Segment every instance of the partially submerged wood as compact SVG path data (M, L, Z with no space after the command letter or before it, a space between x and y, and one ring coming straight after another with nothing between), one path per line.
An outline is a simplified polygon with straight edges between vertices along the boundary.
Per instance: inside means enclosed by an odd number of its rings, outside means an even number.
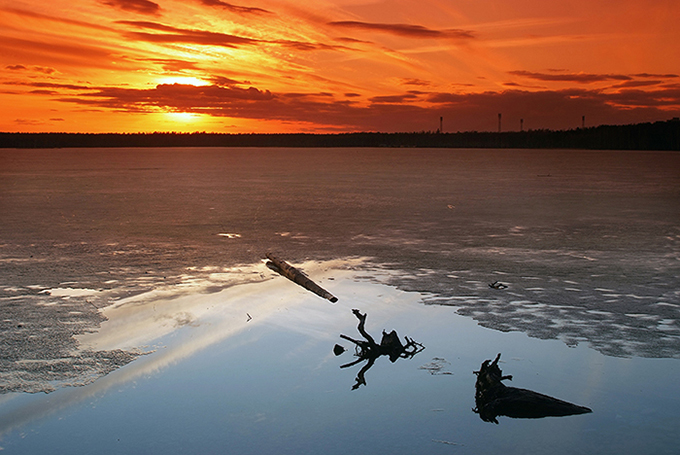
M393 330L388 333L383 330L380 344L376 343L373 338L365 329L366 314L362 314L358 309L353 309L352 311L359 321L357 329L365 340L357 340L341 334L340 337L355 344L355 355L358 359L342 366L339 368L346 368L357 364L363 361L368 361L361 369L357 375L355 384L351 390L355 390L362 385L366 385L365 374L373 365L378 357L385 355L389 357L391 362L395 362L399 358L411 358L424 349L424 346L405 336L406 344L402 344L396 331Z
M500 281L496 281L487 285L492 289L501 290L508 288L508 286L503 283L499 282Z
M505 416L513 418L541 418L551 416L567 416L593 412L589 408L577 405L529 390L506 386L500 381L507 380L512 380L512 376L503 376L498 364L501 354L498 354L494 361L487 360L482 363L479 371L473 373L477 375L475 396L476 408L472 410L478 414L482 420L498 424L496 416Z
M319 286L302 272L289 264L270 253L267 253L266 256L269 260L266 264L269 268L310 291L333 303L337 302L338 298Z

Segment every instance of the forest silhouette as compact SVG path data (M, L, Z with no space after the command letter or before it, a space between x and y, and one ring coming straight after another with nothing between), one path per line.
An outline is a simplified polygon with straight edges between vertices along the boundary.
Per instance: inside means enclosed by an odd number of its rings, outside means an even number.
M595 127L566 130L534 130L515 132L468 132L444 133L430 131L395 133L367 132L318 134L319 133L242 134L197 132L189 133L164 132L140 133L0 133L0 148L156 147L409 147L432 148L495 148L637 150L667 150L680 151L680 118L664 121L626 125L604 125Z

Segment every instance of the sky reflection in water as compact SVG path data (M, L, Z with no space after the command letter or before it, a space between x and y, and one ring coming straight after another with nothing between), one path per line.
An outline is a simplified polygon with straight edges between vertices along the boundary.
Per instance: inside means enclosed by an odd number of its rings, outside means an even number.
M623 452L670 453L675 446L680 404L674 382L680 368L676 359L610 358L584 346L570 348L560 341L541 341L516 332L504 333L479 327L474 321L456 314L453 308L422 304L424 296L378 283L379 274L348 270L359 264L335 262L304 264L303 269L341 300L334 306L279 276L261 281L267 270L262 263L241 271L244 277L258 276L259 282L230 287L218 293L147 293L110 308L101 332L80 338L83 345L105 349L138 347L154 351L85 387L65 388L48 395L7 395L2 405L2 447L9 453L310 453L389 452L468 453L524 453ZM593 414L525 421L500 417L498 426L484 422L474 412L474 370L501 351L503 373L515 376L511 384L593 408ZM352 360L352 345L338 336L342 333L356 335L357 320L351 311L355 307L367 313L366 330L375 336L393 329L423 343L426 349L412 358L392 363L381 357L366 374L366 386L351 391L359 367L340 369L340 365ZM435 359L444 359L447 375L433 375L425 368ZM337 358L331 353L336 342L350 349ZM116 336L124 325L130 338Z

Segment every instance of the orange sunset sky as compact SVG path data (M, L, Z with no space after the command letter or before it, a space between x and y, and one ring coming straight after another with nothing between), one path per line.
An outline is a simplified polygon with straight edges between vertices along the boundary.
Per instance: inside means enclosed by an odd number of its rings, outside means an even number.
M154 131L277 132L419 131L438 129L440 116L444 118L444 131L494 131L501 112L505 131L519 130L521 118L525 129L567 129L579 127L585 114L587 126L655 121L680 116L680 0L386 0L297 0L222 1L218 0L0 0L0 132L150 132Z

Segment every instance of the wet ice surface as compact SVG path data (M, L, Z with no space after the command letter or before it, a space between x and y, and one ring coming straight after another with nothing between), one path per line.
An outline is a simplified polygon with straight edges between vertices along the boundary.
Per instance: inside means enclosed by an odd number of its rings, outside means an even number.
M520 272L494 270L489 273L486 280L480 280L477 272L470 270L447 271L419 270L412 275L398 275L390 281L406 288L424 289L422 283L438 282L432 287L440 290L437 294L425 298L425 302L456 307L459 313L473 317L484 326L504 331L518 330L541 339L559 339L572 346L583 342L606 354L615 356L680 357L680 327L678 323L680 295L675 277L654 276L650 282L636 282L635 278L612 276L605 271L596 274L597 268L579 264L582 259L560 259L560 252L541 252L544 257L538 258L533 254L533 259L547 265L552 261L561 261L559 268L571 268L569 274L558 277L533 275ZM622 257L608 258L601 253L590 253L600 261L621 265L624 261ZM676 258L647 258L648 263L665 264L671 269L678 268L672 262ZM525 252L505 252L499 253L513 257L518 263L531 254ZM494 282L503 283L503 289L495 289L488 286ZM610 287L596 287L605 283Z
M673 453L677 445L680 285L680 183L678 154L562 151L322 150L96 150L0 151L0 293L2 341L0 348L2 446L9 452L82 453L92 450L150 453L236 448L245 453L305 453L391 450L396 453L436 452L544 453L559 446L565 451ZM491 429L474 414L474 370L502 351L503 372L515 376L513 384L593 408L593 415L526 421L504 419ZM330 352L340 333L357 336L353 307L368 313L367 327L374 336L391 329L425 344L426 350L410 360L379 359L366 375L367 386L351 391L357 369L338 369L351 360L351 350L336 360ZM267 270L260 260L270 248L308 273L340 298L337 308ZM437 366L453 374L429 374ZM10 391L51 392L32 396Z

